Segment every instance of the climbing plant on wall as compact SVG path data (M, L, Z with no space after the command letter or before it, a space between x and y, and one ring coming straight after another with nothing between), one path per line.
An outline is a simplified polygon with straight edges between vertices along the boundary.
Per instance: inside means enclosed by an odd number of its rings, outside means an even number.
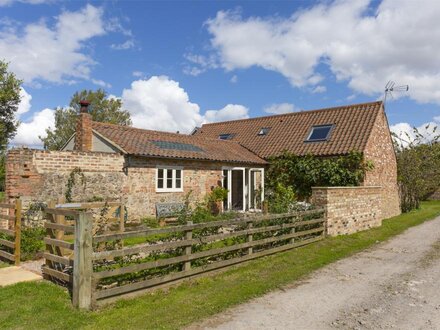
M81 185L85 185L85 177L80 168L77 167L73 169L69 175L68 181L67 181L66 185L66 189L65 196L66 202L72 202L72 193L74 185L75 185L77 176L79 176L81 181Z
M311 196L312 186L356 186L361 184L365 176L366 171L373 169L373 164L369 161L365 161L362 153L353 151L347 155L335 157L317 157L312 155L298 156L292 153L286 152L279 156L269 158L270 166L266 173L266 186L269 190L274 189L280 184L286 187L291 187L300 200Z

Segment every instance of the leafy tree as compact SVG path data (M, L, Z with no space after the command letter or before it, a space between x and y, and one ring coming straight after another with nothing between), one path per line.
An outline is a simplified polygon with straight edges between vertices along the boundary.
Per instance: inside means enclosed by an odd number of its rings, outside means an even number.
M129 111L122 109L122 102L120 99L108 98L108 94L104 90L100 89L96 91L86 90L76 92L72 97L68 108L59 108L55 110L55 129L50 128L46 129L47 137L38 137L43 141L45 149L52 150L57 150L61 149L75 131L77 116L79 112L79 101L86 100L90 102L89 111L94 121L103 122L121 125L132 125Z
M429 124L424 127L423 132L414 127L411 135L406 132L400 135L393 134L397 160L398 178L401 200L401 206L403 213L420 207L420 201L425 199L440 187L440 135L438 131L438 127Z
M286 152L280 156L269 158L270 165L266 175L266 184L268 189L275 191L280 184L286 188L292 187L294 193L301 199L307 198L311 196L311 188L314 186L356 186L363 182L365 172L373 168L373 164L364 160L363 153L352 151L349 155L329 158L316 157L312 155L299 156Z
M15 117L15 114L18 109L20 101L20 88L22 81L16 78L15 74L9 71L8 70L8 63L0 61L0 191L4 191L5 160L5 155L9 141L15 136L17 128L19 124Z

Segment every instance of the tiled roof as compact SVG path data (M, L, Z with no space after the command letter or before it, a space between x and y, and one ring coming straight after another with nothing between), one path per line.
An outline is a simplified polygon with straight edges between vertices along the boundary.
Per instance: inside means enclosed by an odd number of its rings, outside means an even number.
M128 154L141 156L204 160L244 163L261 164L267 164L264 160L234 141L225 141L189 135L163 132L109 124L96 122L92 122L92 129L115 144Z
M208 124L203 125L195 134L195 136L210 138L217 138L221 134L234 134L232 139L263 158L281 154L285 150L289 151L298 155L312 154L320 156L341 155L346 154L353 150L363 151L378 115L382 110L382 102L372 102L318 110L297 112L286 114ZM329 140L317 142L305 142L310 133L312 126L334 124ZM257 135L262 128L270 128L267 135Z

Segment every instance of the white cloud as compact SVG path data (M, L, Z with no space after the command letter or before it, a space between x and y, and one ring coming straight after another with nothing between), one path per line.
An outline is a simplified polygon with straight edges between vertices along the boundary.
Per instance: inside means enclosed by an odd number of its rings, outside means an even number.
M87 4L82 10L74 12L65 11L55 18L56 23L50 27L43 19L36 23L31 23L21 28L8 26L0 29L0 53L4 59L10 62L10 69L28 84L40 79L58 83L70 83L74 78L89 79L92 66L96 63L91 57L83 52L86 42L95 37L105 33L102 17L103 13L102 9Z
M337 79L347 81L350 88L357 93L372 95L381 94L387 81L393 80L401 84L410 84L409 97L419 102L431 102L440 103L440 63L437 56L440 52L440 25L438 19L440 15L440 1L426 1L422 3L411 0L383 0L375 10L371 8L377 4L367 0L353 1L341 0L329 2L326 1L294 13L289 18L271 17L267 18L255 17L243 18L238 11L219 11L215 17L207 21L206 26L212 37L211 44L216 51L220 65L227 70L231 70L256 66L282 74L296 87L318 84L323 78L317 71L318 64L328 65Z
M196 126L203 120L200 114L200 109L198 105L189 101L189 97L183 88L180 87L178 82L172 80L165 76L154 76L147 80L139 80L132 82L131 87L122 91L122 98L124 107L130 111L134 126L142 128L167 131L181 131L188 132Z
M0 0L0 7L5 6L9 6L17 2L29 4L35 5L40 4L51 2L53 1L51 0Z
M92 83L98 86L105 88L111 88L112 86L111 84L104 82L106 81L95 79L91 79Z
M323 93L327 91L327 88L325 86L319 85L315 87L311 92L314 94L319 93Z
M436 116L435 118L434 116L434 121L440 123L440 116Z
M42 142L37 136L46 136L46 128L54 128L54 116L55 110L49 109L47 108L39 112L34 113L32 117L29 121L25 122L21 122L18 128L17 133L11 144L16 146L20 146L24 145L32 147L42 147Z
M130 39L122 43L118 44L112 44L110 47L115 50L125 50L133 48L135 45L134 40Z
M248 108L242 105L232 104L228 104L223 108L219 110L206 110L204 117L204 123L215 122L227 121L239 119L245 119L250 118L248 114L249 110Z
M16 115L18 116L29 111L31 107L31 103L32 97L29 93L27 93L25 89L21 87L20 90L20 99L21 97L20 103L17 110Z
M141 71L133 71L132 74L134 77L139 78L143 77L146 75Z
M198 104L191 102L187 93L176 81L172 80L165 76L154 76L146 80L137 80L132 83L130 88L122 90L122 100L125 108L130 111L134 127L166 131L188 133L195 127L207 122L211 122L244 118L248 118L248 109L242 105L230 104L219 110L207 110L204 116L200 112L200 108Z
M278 104L273 104L264 108L264 112L272 114L280 114L289 113L295 111L295 107L293 104L287 103L280 103Z
M413 126L408 123L399 123L394 125L390 126L391 133L392 132L398 136L393 138L397 140L398 144L405 147L416 140L421 140L417 136ZM422 143L426 143L433 140L435 136L436 136L440 133L438 129L434 129L440 124L433 122L429 122L421 125L416 128L419 134L423 137L420 142ZM440 122L440 117L434 117L434 121Z
M197 76L203 73L209 69L214 69L219 67L218 59L217 56L212 54L208 56L191 54L185 54L184 57L188 62L190 64L186 64L183 69L183 72L188 75Z
M238 82L238 78L237 75L233 75L230 80L231 83L235 83L234 84Z

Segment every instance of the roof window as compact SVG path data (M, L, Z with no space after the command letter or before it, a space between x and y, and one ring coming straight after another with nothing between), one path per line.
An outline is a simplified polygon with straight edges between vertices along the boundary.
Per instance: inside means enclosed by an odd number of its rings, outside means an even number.
M261 128L258 134L258 136L262 136L267 135L270 130L270 127L265 127Z
M329 140L330 134L334 125L330 124L325 124L327 125L318 125L312 126L312 128L307 139L306 138L306 142L325 141Z
M231 140L234 136L236 134L227 133L223 133L225 134L221 134L217 137L221 140Z
M158 140L160 141L151 141L155 146L161 149L175 150L184 151L203 152L203 149L202 149L197 146L191 144L175 142L163 141Z

